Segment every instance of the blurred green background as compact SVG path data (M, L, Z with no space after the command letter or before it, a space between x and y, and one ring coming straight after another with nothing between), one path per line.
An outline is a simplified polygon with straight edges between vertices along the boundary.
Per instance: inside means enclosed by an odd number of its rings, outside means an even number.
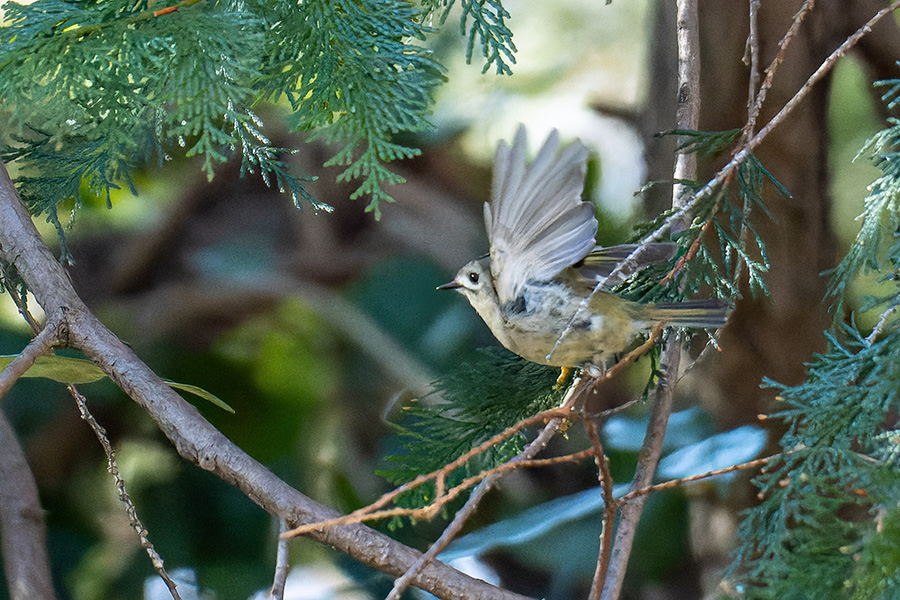
M578 0L533 3L506 1L518 50L513 78L481 73L480 65L467 65L454 16L431 43L449 70L434 116L435 129L414 139L424 156L395 166L410 182L393 190L398 203L384 206L380 223L364 212L364 202L346 199L353 186L335 183L335 170L320 167L328 150L280 130L285 107L270 107L264 116L278 145L301 147L292 159L298 172L320 176L309 191L336 208L332 215L300 210L256 180L239 178L237 165L224 166L209 183L189 160L144 172L136 183L141 195L115 194L111 211L102 200L84 202L69 230L75 286L98 315L162 377L203 387L234 407L235 415L189 397L210 421L236 443L306 495L344 512L359 508L390 488L375 472L396 449L388 424L406 401L423 396L442 373L495 341L461 296L435 291L461 264L487 250L479 214L489 194L491 159L498 140L510 138L518 122L529 127L532 148L555 126L568 138L581 135L594 152L588 188L602 218L601 242L621 241L641 212L633 193L645 178L640 138L627 118L591 108L599 103L627 115L646 100L650 10L648 0L612 3ZM108 381L81 389L115 444L122 472L151 538L170 568L194 568L201 588L221 599L243 599L270 585L278 524L238 491L179 458L151 420ZM21 436L41 490L60 598L76 600L140 598L152 568L128 524L99 447L62 385L38 380L19 381L3 403ZM876 170L851 159L878 126L864 79L852 60L837 68L831 113L834 222L844 243L855 235L854 217ZM502 574L521 578L528 592L561 599L582 590L593 572L596 527L573 521L521 549L493 554L489 562ZM634 557L632 577L650 588L690 589L696 567L684 546L690 510L683 491L653 496ZM514 515L538 503L596 485L592 464L517 474L492 495L476 526ZM336 564L361 585L384 593L388 581L305 539L291 544L293 564ZM12 305L3 305L0 353L20 352L30 337ZM391 534L421 549L440 532L440 521L405 528ZM625 478L635 453L615 451L612 460ZM552 449L558 453L585 442L575 430ZM636 389L618 388L609 393L627 398L640 390L642 377L635 376ZM566 556L570 568L564 572L547 557ZM701 416L691 427L707 432L710 420Z

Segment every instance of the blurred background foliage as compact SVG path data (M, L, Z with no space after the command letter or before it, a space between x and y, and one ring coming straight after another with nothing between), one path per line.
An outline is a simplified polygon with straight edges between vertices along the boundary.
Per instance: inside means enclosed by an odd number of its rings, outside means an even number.
M448 71L432 120L436 127L409 140L423 155L395 166L409 181L390 190L398 202L383 205L381 222L364 212L365 202L347 200L354 187L334 181L337 170L319 166L333 151L319 142L304 146L302 136L271 132L277 146L301 148L288 159L299 172L319 175L308 191L336 209L331 215L301 209L252 178L240 178L238 164L222 165L211 183L196 171L195 159L145 171L135 180L140 196L114 192L110 211L104 198L87 199L68 232L76 287L96 313L163 377L200 386L220 397L237 411L233 415L189 397L217 428L299 490L343 512L359 508L390 488L376 473L399 448L388 424L411 399L425 396L442 373L473 357L476 348L495 344L485 326L460 296L434 291L463 263L486 250L480 204L488 198L492 155L499 139L509 138L519 122L527 124L533 145L555 126L567 138L580 136L594 152L587 187L601 217L600 243L622 242L643 212L633 194L646 179L641 136L633 118L647 99L653 8L648 0L604 4L593 0L507 1L517 51L513 77L496 76L464 61L464 42L453 20L429 42ZM239 491L180 459L152 421L106 380L82 389L117 448L121 469L150 536L170 568L192 568L202 589L220 599L243 599L270 585L277 525ZM99 447L61 384L23 379L4 400L4 407L22 436L40 487L49 528L49 541L60 597L74 600L139 598L152 569L129 527ZM705 565L687 549L692 510L733 492L710 484L652 496L631 563L632 597L697 597ZM517 590L549 598L567 598L581 592L593 573L599 520L586 513L529 541L486 553L486 561ZM835 72L829 116L835 229L844 246L856 233L855 217L876 170L851 158L880 126L862 70L853 60L844 60ZM592 463L512 474L481 511L471 529L517 515L538 504L597 486ZM305 539L292 543L292 561L299 565L336 564L363 588L385 591L386 580ZM27 330L11 306L3 306L0 353L15 354L28 342ZM603 391L609 406L640 393L648 365L639 365L638 372ZM440 532L441 520L397 529L391 534L421 549ZM610 453L617 481L629 477L637 449L613 444ZM716 414L699 412L685 426L697 440L715 430ZM584 435L577 426L552 446L554 454L586 446ZM281 105L264 108L270 126L285 112ZM689 395L679 400L683 408L696 403ZM870 293L871 282L863 281L859 294Z

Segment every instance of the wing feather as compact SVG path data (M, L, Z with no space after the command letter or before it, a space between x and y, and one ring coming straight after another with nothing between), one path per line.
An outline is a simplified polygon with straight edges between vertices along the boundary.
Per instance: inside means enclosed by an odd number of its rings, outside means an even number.
M496 153L491 206L485 206L485 220L491 247L491 269L500 302L504 303L516 298L523 284L530 280L548 280L559 274L562 270L584 258L594 248L597 225L592 206L581 199L586 170L587 150L577 141L559 151L559 133L553 130L531 164L526 163L527 138L524 127L519 126L511 146L501 142Z

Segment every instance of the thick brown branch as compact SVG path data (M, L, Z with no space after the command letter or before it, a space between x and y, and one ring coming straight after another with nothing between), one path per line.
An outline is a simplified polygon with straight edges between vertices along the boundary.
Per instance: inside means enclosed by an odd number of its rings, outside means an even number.
M252 500L272 514L284 518L293 526L306 522L325 521L338 515L335 511L317 503L292 488L236 446L202 417L194 407L182 399L89 311L76 293L65 271L41 239L11 182L5 168L0 168L0 248L6 260L14 265L51 321L55 318L68 326L68 344L81 350L91 359L154 419L182 456L239 488ZM311 533L310 537L346 553L362 563L396 577L406 571L419 557L420 553L362 525L348 525ZM443 598L522 599L519 595L505 591L465 575L438 562L431 562L416 578L413 584Z
M4 568L10 597L14 600L49 600L55 598L52 583L46 546L43 517L39 502L36 484L14 431L4 414L0 412L0 509L0 525Z

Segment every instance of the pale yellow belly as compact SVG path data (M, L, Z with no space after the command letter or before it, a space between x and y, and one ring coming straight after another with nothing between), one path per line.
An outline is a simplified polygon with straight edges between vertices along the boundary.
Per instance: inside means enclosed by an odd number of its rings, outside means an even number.
M507 322L506 330L508 342L508 349L528 360L541 364L562 367L580 367L587 363L602 366L607 358L626 349L633 337L638 331L632 321L623 315L592 316L589 327L586 321L582 321L577 325L566 330L569 319L551 319L531 316Z

